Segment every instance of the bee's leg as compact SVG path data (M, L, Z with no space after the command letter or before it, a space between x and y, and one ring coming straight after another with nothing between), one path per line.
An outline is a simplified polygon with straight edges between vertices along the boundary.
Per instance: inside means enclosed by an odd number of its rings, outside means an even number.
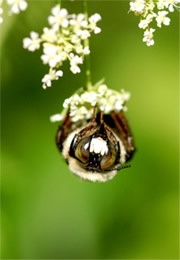
M62 151L63 145L63 143L66 138L71 131L71 127L72 125L71 120L69 115L67 115L62 125L58 127L58 129L56 135L56 144L59 150Z
M103 112L100 112L100 124L103 124L104 123Z
M95 123L97 118L97 108L95 106L93 109L93 115L92 122Z
M123 112L118 113L112 112L112 114L111 115L114 120L115 125L116 123L116 128L118 132L118 134L122 140L127 152L127 161L131 159L135 151L135 148L132 134L130 128L126 119L123 113Z

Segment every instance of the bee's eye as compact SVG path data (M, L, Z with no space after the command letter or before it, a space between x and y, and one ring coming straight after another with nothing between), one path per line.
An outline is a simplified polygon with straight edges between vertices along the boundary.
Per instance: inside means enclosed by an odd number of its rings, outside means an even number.
M101 168L104 170L109 168L114 165L115 162L117 157L117 153L114 147L112 146L114 145L110 145L108 146L109 150L108 148L108 153L105 155L103 157L101 161Z
M77 158L83 163L87 163L89 159L89 154L90 138L88 137L80 141L76 148L75 153L76 158Z

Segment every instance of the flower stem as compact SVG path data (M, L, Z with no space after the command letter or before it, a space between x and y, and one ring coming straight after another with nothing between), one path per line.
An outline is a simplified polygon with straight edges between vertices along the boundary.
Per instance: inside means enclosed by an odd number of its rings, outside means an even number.
M57 5L58 4L61 6L62 1L60 0L55 0L57 1Z
M85 59L86 71L86 89L89 90L92 86L91 77L91 73L90 58L89 54L87 55L85 55ZM87 0L83 0L83 6L84 14L87 21L88 19L88 13ZM89 40L88 38L84 40L84 48L87 47L89 47Z

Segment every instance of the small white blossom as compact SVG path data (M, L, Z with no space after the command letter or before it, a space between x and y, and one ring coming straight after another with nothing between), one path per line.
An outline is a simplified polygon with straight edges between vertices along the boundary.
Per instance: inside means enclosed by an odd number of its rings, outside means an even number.
M42 60L44 64L49 64L50 67L53 68L57 66L57 64L61 62L62 60L62 56L60 51L59 53L59 47L52 44L46 43L44 43L43 48L44 46L43 50L44 54L41 57Z
M80 13L81 14L76 15L78 16L72 15L72 19L70 20L70 24L73 25L73 31L76 33L80 30L88 27L88 23L84 14Z
M72 98L71 96L70 98L66 99L65 100L63 104L63 106L66 110L68 108L71 102Z
M100 15L97 13L95 13L95 14L90 17L89 16L89 21L91 24L95 24L102 19Z
M43 86L42 86L45 90L47 87L51 87L53 79L54 80L58 80L60 76L61 77L63 76L63 72L60 70L56 71L52 69L50 69L49 73L44 76L42 80Z
M41 40L39 37L39 34L35 32L31 32L30 34L30 38L27 38L29 37L23 39L23 46L26 50L27 49L32 52L40 48L40 44Z
M130 11L134 11L133 12L141 14L144 10L145 8L145 0L134 0L136 1L131 1L130 4Z
M67 10L65 8L61 9L60 6L61 5L58 5L51 9L53 10L51 11L52 15L48 17L49 24L53 27L54 30L58 30L60 26L67 28L66 27L68 26L69 22L67 18L68 14Z
M159 10L158 15L156 18L158 28L159 27L163 26L161 25L163 24L167 26L170 24L170 18L165 16L169 13L166 11L160 11Z
M155 15L154 14L151 14L147 15L146 19L142 19L139 24L139 28L144 29L146 29L149 25L149 23L151 23L153 19L154 16L155 18Z
M97 102L97 93L93 91L88 91L90 92L86 92L81 95L82 102L85 103L89 103L93 106L95 106Z
M58 38L57 39L57 35L53 29L50 29L46 27L43 29L43 34L41 36L42 41L50 43L54 43L57 42Z
M11 12L17 14L21 12L19 11L23 11L27 9L28 5L26 1L24 0L7 0L8 5L12 6L11 7Z
M61 114L54 114L56 115L52 115L50 118L51 123L52 122L56 122L64 120L63 119L63 118Z
M97 34L101 32L101 28L100 28L96 25L98 21L99 22L101 20L101 16L97 13L95 14L90 17L89 18L89 22L90 22L89 26L94 33Z
M80 108L76 110L75 108L75 110L71 110L70 112L70 116L73 118L73 122L76 122L80 120L85 120L83 119L87 117L86 116L88 113L88 111L86 107L85 106L81 106Z
M169 10L170 12L174 12L174 6L176 8L180 8L178 5L180 4L180 0L167 0L167 2L166 6Z
M83 50L83 54L85 55L89 55L90 53L90 51L89 46L86 46Z
M103 96L107 91L107 87L104 83L104 85L100 85L98 89L98 92L100 96Z
M79 73L80 73L81 70L80 69L78 66L78 65L83 63L82 57L80 57L77 55L73 56L75 55L71 54L70 69L74 74Z
M165 8L166 6L167 8L167 1L163 0L159 0L157 3L157 6L159 10L161 10Z
M147 46L155 45L154 44L153 34L155 31L155 29L151 28L149 29L147 29L144 33L143 43L144 42L146 42Z
M28 6L28 4L26 0L7 0L5 1L9 8L8 13L9 15L14 14L18 14L22 11L26 10ZM3 23L3 15L4 11L2 6L3 2L3 0L0 0L0 24Z
M79 30L78 32L77 30L77 34L76 32L77 36L78 36L83 40L84 40L90 37L90 34L88 30Z

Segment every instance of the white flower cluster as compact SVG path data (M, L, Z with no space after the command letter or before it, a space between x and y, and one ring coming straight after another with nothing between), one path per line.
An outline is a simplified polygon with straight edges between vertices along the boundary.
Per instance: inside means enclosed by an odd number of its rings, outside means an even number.
M26 10L28 6L28 2L27 4L26 0L6 0L6 2L10 7L10 14L15 13L13 14L18 14L22 11ZM2 18L4 11L2 5L3 4L3 0L0 0L0 25L3 21L3 16Z
M41 57L43 64L48 64L50 68L48 74L45 75L42 80L43 84L43 88L51 87L52 81L57 79L63 75L63 72L59 68L63 65L64 61L68 60L70 64L70 68L71 72L75 74L81 72L79 65L83 63L84 57L90 53L89 47L84 45L84 41L90 37L92 32L96 34L100 33L101 29L97 26L97 22L101 20L101 16L97 13L88 18L83 14L68 14L68 12L65 8L61 8L60 5L57 5L51 9L51 15L48 17L49 27L44 27L42 35L39 36L39 34L35 32L30 32L30 37L25 38L23 41L23 47L28 50L32 52L40 48L41 44L43 48L43 54Z
M120 92L110 89L108 89L106 85L102 84L100 86L96 87L92 87L92 89L88 91L82 91L82 90L76 93L69 98L64 101L63 105L64 109L62 113L53 115L50 119L52 122L61 121L63 120L67 112L68 112L71 117L73 122L76 122L80 120L87 120L93 117L93 107L96 107L98 111L101 111L105 113L103 114L108 114L114 111L118 112L122 110L127 110L127 107L125 106L125 102L128 101L130 97L130 93L123 90Z
M171 12L174 12L174 8L179 8L179 6L180 0L159 0L155 1L151 0L135 0L130 2L130 11L134 12L135 14L140 16L139 28L145 30L144 33L143 42L145 42L147 46L155 45L154 44L154 37L153 33L155 32L155 29L151 27L153 22L160 28L164 25L168 26L170 23L170 18L166 16Z

